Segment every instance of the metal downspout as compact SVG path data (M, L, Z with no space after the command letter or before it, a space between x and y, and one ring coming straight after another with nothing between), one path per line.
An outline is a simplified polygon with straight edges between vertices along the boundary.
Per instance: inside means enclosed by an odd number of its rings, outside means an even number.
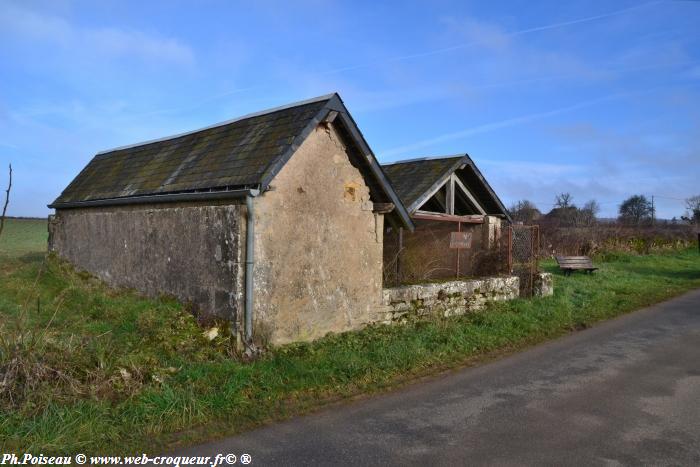
M251 345L253 336L253 310L254 296L253 279L255 259L254 256L254 205L253 200L256 193L251 192L246 198L247 219L246 234L246 258L245 281L245 299L244 322L244 335L246 345Z

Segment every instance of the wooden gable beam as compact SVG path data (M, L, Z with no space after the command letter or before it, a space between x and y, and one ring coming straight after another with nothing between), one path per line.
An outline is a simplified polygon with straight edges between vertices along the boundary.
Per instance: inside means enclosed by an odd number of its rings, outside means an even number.
M445 214L454 215L455 203L455 190L460 189L481 215L486 215L486 212L481 205L466 187L456 174L453 173L441 184L432 190L431 192L424 196L424 200L417 207L414 211L419 211L421 207L425 204L444 187L446 187Z
M440 191L445 184L449 182L449 178L442 183L436 187L435 187L429 192L421 196L422 199L413 211L418 211L424 205L434 196ZM449 204L446 199L445 207L446 205L446 211Z
M454 175L452 174L448 180L446 184L446 214L450 215L454 215L455 197L455 186Z
M451 179L461 190L470 201L482 215L486 215L486 211L482 207L475 198L455 174L451 174Z

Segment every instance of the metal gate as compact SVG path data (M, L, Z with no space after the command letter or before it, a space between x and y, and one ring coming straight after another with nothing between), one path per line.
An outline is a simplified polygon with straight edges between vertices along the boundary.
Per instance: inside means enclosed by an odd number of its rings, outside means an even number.
M539 263L538 265L540 239L538 225L511 225L508 229L508 234L507 244L509 249L508 254L508 267L511 273L519 277L520 281L520 290L521 296L530 297L533 295L534 282L535 277L539 270Z

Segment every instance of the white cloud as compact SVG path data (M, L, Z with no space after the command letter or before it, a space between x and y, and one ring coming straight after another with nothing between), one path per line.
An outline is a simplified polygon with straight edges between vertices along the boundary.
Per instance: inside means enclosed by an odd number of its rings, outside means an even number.
M455 140L460 140L475 135L514 126L576 110L602 102L621 97L621 94L616 94L577 103L573 105L547 111L534 113L529 114L480 125L457 131L443 134L406 145L393 148L379 152L384 156L389 156L396 155L436 145L442 143Z
M114 28L102 28L82 31L85 38L102 52L112 55L130 56L135 54L145 60L156 60L188 65L194 62L194 55L191 49L172 38L162 38L146 34L139 31L130 31Z
M182 65L191 65L195 58L192 49L175 38L165 37L140 31L108 27L94 28L82 27L72 24L60 17L45 15L13 5L4 5L0 12L0 34L11 34L22 39L45 42L51 46L60 47L73 54L86 53L96 57L136 57L145 61L166 62Z
M458 37L464 40L466 44L474 46L481 46L486 48L499 50L510 46L511 40L511 36L499 26L469 17L459 19L451 17L442 18L442 23L446 26L446 35Z
M498 171L502 176L511 177L519 177L526 176L531 179L544 179L552 177L557 177L573 175L587 170L586 166L575 164L563 164L509 160L479 159L479 167L483 168L485 167L490 171Z
M522 29L510 31L505 31L499 26L469 18L458 20L444 18L443 22L456 26L461 22L462 36L467 35L468 41L450 46L385 58L366 63L346 66L326 71L324 74L333 74L400 61L417 59L456 51L471 48L478 45L485 45L492 48L506 48L510 43L510 38L551 30L565 28L571 26L600 20L626 14L641 9L657 5L664 2L657 0L606 13Z

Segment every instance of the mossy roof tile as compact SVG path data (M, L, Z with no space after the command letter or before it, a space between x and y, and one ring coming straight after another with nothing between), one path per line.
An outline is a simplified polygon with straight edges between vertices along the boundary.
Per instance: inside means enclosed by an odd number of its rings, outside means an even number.
M510 220L510 216L506 208L468 155L464 154L455 156L415 159L385 164L382 168L397 194L403 203L412 213L419 208L423 196L429 193L430 189L454 172L484 208L488 214L497 215L503 215Z
M295 139L328 102L330 96L256 115L182 135L98 154L53 203L57 204L138 195L145 195L236 186L256 186L262 182L262 175L288 150Z

